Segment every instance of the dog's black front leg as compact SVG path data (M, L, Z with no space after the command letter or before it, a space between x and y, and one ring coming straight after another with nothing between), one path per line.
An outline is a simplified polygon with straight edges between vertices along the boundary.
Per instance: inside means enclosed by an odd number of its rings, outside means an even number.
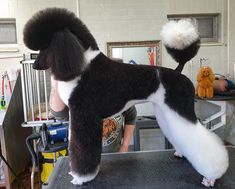
M72 183L76 185L80 185L86 182L93 180L96 176L98 174L102 148L102 119L97 116L94 112L87 111L88 107L86 106L70 105L70 112L71 116L70 119L71 123L70 128L71 129L70 136L69 152L71 164L71 171L70 173L73 177ZM81 107L86 107L84 109Z

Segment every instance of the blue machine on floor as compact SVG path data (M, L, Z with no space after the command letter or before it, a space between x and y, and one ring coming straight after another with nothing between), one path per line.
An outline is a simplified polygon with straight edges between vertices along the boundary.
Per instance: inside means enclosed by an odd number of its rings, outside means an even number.
M49 125L47 127L47 132L48 142L50 142L50 144L53 144L57 142L67 142L68 140L68 123L57 123L59 124L55 124Z
M43 124L38 133L34 133L31 135L27 137L26 142L28 148L34 160L36 161L35 153L33 148L32 141L38 139L40 139L39 150L41 152L54 152L58 151L59 148L60 150L62 145L63 147L68 145L68 128L69 126L67 122L63 123L53 123L49 125Z
M48 151L46 150L52 151L49 149L57 148L58 144L68 143L68 123L66 122L64 123L54 123L46 125L45 122L42 126L39 133L41 140L40 151Z
M44 123L40 129L39 132L32 134L31 135L27 137L26 142L28 149L31 154L33 162L37 167L40 167L41 177L41 182L46 183L51 172L54 166L53 165L58 157L67 155L68 139L68 128L69 126L67 122L62 123L58 123L56 122L54 123L48 124L48 125ZM36 149L33 148L33 141L35 140L39 140L39 142Z

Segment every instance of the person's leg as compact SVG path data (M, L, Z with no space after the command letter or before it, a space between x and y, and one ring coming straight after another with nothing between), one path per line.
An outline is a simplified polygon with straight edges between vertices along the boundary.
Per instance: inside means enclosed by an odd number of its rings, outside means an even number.
M127 152L128 150L129 145L134 132L136 120L137 112L135 106L132 106L132 107L125 111L123 114L125 122L124 129L123 140L119 150L119 152Z

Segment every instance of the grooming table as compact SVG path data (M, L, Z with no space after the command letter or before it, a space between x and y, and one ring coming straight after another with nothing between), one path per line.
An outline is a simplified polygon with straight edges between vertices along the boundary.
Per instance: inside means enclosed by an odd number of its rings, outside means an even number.
M207 188L202 186L201 181L203 177L197 173L186 159L182 158L182 159L174 157L173 150L167 150L163 151L137 152L133 152L122 154L118 153L112 154L106 154L102 155L101 166L99 173L95 180L85 184L82 186L76 186L70 183L72 176L68 175L69 169L69 160L67 156L59 159L56 164L52 174L49 179L49 185L43 187L43 189L109 189L113 188L118 189L122 188L135 189L188 189ZM230 165L228 170L224 176L216 182L215 189L235 189L235 148L229 146L228 148L230 160Z

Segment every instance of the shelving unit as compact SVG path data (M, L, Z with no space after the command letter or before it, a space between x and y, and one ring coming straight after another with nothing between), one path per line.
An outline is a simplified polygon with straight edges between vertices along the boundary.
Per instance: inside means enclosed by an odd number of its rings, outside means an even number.
M16 173L17 174L21 173L26 167L31 160L31 158L26 146L25 141L26 137L30 135L32 131L30 128L25 128L21 127L22 122L24 121L23 108L22 94L21 81L20 74L19 74L6 112L0 112L0 140L1 152L7 161L11 166ZM5 180L0 181L0 187L5 187L6 189L10 189L12 188L11 184L15 178L6 165L3 162Z
M206 126L209 130L213 131L217 129L226 125L226 105L227 101L235 100L235 96L218 96L214 96L214 97L210 99L196 99L195 108L197 116L200 120L202 124Z
M5 137L3 128L2 125L4 116L5 118L5 113L1 112L0 113L0 135L1 149L0 149L3 156L7 159L6 156L6 152ZM0 181L0 187L5 187L6 189L10 189L9 173L8 167L3 162L3 167L5 179L1 180Z
M5 179L1 180L0 181L0 187L6 187L6 183Z

